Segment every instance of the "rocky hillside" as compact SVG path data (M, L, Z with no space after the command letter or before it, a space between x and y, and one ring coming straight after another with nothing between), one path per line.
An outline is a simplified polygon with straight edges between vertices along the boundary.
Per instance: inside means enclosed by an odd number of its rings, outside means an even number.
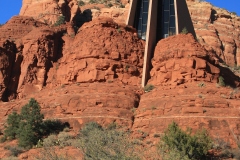
M218 57L220 62L224 63L232 67L240 66L240 18L233 13L227 11L227 10L215 7L210 4L211 3L203 2L201 3L192 1L188 1L188 5L194 26L197 36L198 41L210 52L214 53Z
M207 2L201 2L194 0L187 0L187 2L190 13L197 36L198 41L210 52L216 56L220 62L231 67L236 69L240 64L240 39L239 41L240 33L240 18L233 13L227 11L227 10L216 7ZM96 1L97 3L92 4L88 4L89 0L85 0L80 3L76 0L65 1L63 0L58 1L50 0L44 0L40 1L36 0L24 0L23 5L21 9L20 15L25 16L30 16L37 20L50 24L54 24L61 15L65 16L65 20L68 22L73 22L77 26L78 26L85 22L98 17L101 16L109 17L115 20L116 22L125 23L129 8L129 4L127 0L122 0L121 3L116 3L116 1L109 1L105 2L101 0Z
M191 34L173 36L159 41L155 49L152 64L151 77L148 84L154 86L153 91L148 88L142 89L140 85L143 65L144 41L138 38L135 29L124 24L128 10L129 4L125 1L120 2L110 1L109 3L89 4L87 0L80 4L75 0L64 1L44 0L24 0L20 15L11 18L7 23L0 27L0 109L0 129L3 130L8 115L13 111L17 111L33 97L39 102L46 119L57 119L69 123L73 132L77 133L84 123L94 121L104 125L115 122L132 130L133 137L140 137L143 145L149 147L154 146L159 139L156 135L161 135L169 123L175 121L183 128L192 127L194 131L205 127L212 137L219 138L228 142L231 146L236 147L240 137L239 123L240 119L240 83L239 72L240 58L239 39L240 19L233 14L217 8L206 2L200 3L188 0L188 4L197 35L196 41ZM3 147L8 144L0 144L0 158L7 157L8 151ZM35 150L31 150L21 155L21 159L31 159L31 154ZM60 21L62 17L64 21Z

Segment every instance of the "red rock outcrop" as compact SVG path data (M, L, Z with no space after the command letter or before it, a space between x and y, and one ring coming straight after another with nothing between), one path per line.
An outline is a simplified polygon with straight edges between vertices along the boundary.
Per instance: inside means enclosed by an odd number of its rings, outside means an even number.
M175 87L177 88L169 87L155 86L154 90L141 96L141 100L139 106L135 112L135 117L132 129L133 129L135 137L141 137L143 132L147 136L145 140L155 143L163 132L171 122L175 121L184 129L191 127L195 133L195 131L204 128L209 132L211 137L221 139L235 147L237 146L235 142L239 142L240 134L239 124L240 120L240 114L239 109L240 93L239 89L223 88L218 88L215 84L204 82L204 87L199 87L199 82L194 82L192 83L188 83L183 86Z
M103 16L111 18L118 22L124 23L127 15L128 5L128 1L126 0L121 1L121 3L114 1L103 1L100 3L89 4L89 0L83 1L85 5L79 5L80 2L76 0L67 0L69 1L63 0L58 1L52 0L23 0L23 4L20 13L21 16L30 16L39 21L45 22L45 23L49 24L53 24L57 21L60 16L64 16L66 21L69 22L84 21L84 22Z
M220 60L225 62L228 66L240 66L240 42L239 38L240 34L240 17L223 9L215 7L209 3L205 2L201 2L201 3L193 1L188 1L188 6L193 23L196 33L198 41L209 51L218 56Z
M207 51L197 42L195 40L191 34L185 35L180 34L180 35L170 37L159 41L155 49L154 55L152 61L153 68L151 71L151 78L148 82L155 85L165 85L172 84L176 85L194 81L199 81L216 82L218 81L218 77L220 73L220 69L213 64L209 59Z
M235 75L230 69L220 66L218 57L214 56L211 52L207 51L202 45L195 40L191 34L186 35L180 34L159 41L155 49L154 55L152 59L152 65L153 67L150 73L151 77L148 83L155 85L174 85L174 86L185 83L194 81L211 82L215 83L219 82L219 76L223 77L226 84L235 87L240 87L240 80L239 76Z
M21 107L27 103L31 97L35 97L39 103L41 107L42 112L46 119L58 119L64 122L68 122L75 131L79 131L80 127L85 123L91 121L96 121L104 125L106 125L112 122L116 122L121 125L130 128L133 123L133 114L132 110L138 106L140 99L138 92L139 88L136 86L127 85L127 86L122 85L115 82L107 83L78 83L56 87L52 89L44 88L41 91L26 95L27 96L16 101L12 101L7 103L0 103L1 112L0 113L0 128L3 129L7 116L14 111L20 111Z
M207 2L200 2L191 0L187 0L189 11L192 18L198 41L209 51L217 57L219 58L220 62L223 62L232 67L240 65L240 43L239 39L240 29L240 18L233 14L223 9L218 8L214 6ZM89 1L84 1L86 5L78 6L78 2L76 0L66 1L62 0L58 2L52 0L48 0L34 1L24 0L20 15L25 15L34 17L36 19L49 24L51 23L54 24L60 15L64 15L67 22L73 22L76 26L80 26L85 22L102 16L109 17L113 19L117 22L125 23L127 17L129 6L128 1L122 1L126 8L112 7L107 7L103 4L88 4ZM111 2L111 4L115 5L115 2Z
M100 18L92 21L93 22L85 23L78 31L78 32L74 38L68 35L63 36L64 45L62 57L59 59L49 71L47 82L47 85L52 84L54 85L65 84L73 82L94 82L120 81L123 83L137 85L139 84L142 71L144 46L144 41L138 39L138 38L134 33L135 30L125 25L118 25L110 19L104 18Z
M57 21L58 17L62 15L65 16L65 20L68 22L72 20L76 15L76 14L80 13L80 8L79 8L77 0L72 0L68 1L64 0L57 1L53 0L23 0L23 4L19 15L24 16L30 16L37 20L44 22L51 23L53 24L54 23Z
M148 83L156 86L154 90L144 95L140 85L143 61L144 41L138 39L134 28L118 23L109 18L101 18L100 16L110 17L123 22L126 17L127 9L104 8L100 3L100 10L92 5L88 5L79 8L74 0L66 1L62 0L58 2L50 0L29 1L25 0L20 15L29 15L35 17L19 16L14 17L0 28L0 45L0 100L5 102L0 102L0 130L4 127L8 115L13 111L17 111L33 97L39 102L46 119L59 119L64 122L68 122L76 133L85 122L96 121L104 125L114 122L133 130L133 136L140 137L151 145L157 143L159 134L163 133L169 123L176 121L183 128L192 127L194 132L198 129L205 128L209 131L211 136L221 138L235 146L240 137L239 123L240 119L239 104L240 99L239 78L226 68L221 67L218 63L221 59L231 65L238 64L238 39L230 34L228 34L219 26L223 25L225 29L234 24L236 34L239 34L237 17L220 12L207 3L201 3L189 2L190 9L200 44L190 35L179 35L170 37L159 42L156 48L152 62L151 78ZM57 17L62 14L66 17L67 23L56 28L40 21L55 22ZM223 76L226 82L235 88L224 88L216 85L219 75ZM93 19L92 21L84 24L76 31L74 19L78 15L83 19L81 23ZM202 5L201 11L204 15L194 19L194 15L201 14L195 9L196 5ZM23 154L20 158L31 159L29 155L36 152L32 149L29 153ZM6 142L5 144L0 144L0 153L7 154L3 146L10 143ZM203 29L201 23L208 24L210 29ZM93 17L87 15L83 14L89 11ZM38 20L39 13L44 13L42 17ZM83 12L80 15L80 8Z
M110 19L104 18L98 18L91 22L84 24L75 36L75 33L71 25L59 27L51 27L47 26L41 27L35 27L30 23L27 31L13 37L15 40L17 51L13 50L11 51L19 54L10 57L13 59L6 59L6 56L1 56L4 59L8 60L7 64L1 67L2 69L3 76L1 76L4 85L1 90L1 97L4 92L6 92L5 96L10 99L18 97L20 98L32 92L41 90L44 86L49 87L60 86L64 84L79 82L95 82L118 81L126 84L130 83L135 85L139 84L141 76L143 59L144 41L138 39L133 28L123 25L119 25ZM12 26L14 21L10 21L0 29L4 31L8 27ZM22 17L17 17L14 19L19 19ZM37 23L43 24L37 21L34 25ZM3 53L7 56L8 53ZM5 75L6 70L8 71Z

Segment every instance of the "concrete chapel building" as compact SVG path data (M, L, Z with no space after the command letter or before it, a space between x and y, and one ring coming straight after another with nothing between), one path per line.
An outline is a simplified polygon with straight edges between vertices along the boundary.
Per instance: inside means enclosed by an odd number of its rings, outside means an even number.
M194 29L188 9L187 5L185 0L131 0L129 13L128 18L126 23L136 28L139 38L140 38L146 41L144 56L144 62L142 80L142 86L145 86L149 78L150 72L151 58L153 57L153 53L156 45L158 41L169 36L179 34L185 27L188 32L193 34L194 37L196 37Z

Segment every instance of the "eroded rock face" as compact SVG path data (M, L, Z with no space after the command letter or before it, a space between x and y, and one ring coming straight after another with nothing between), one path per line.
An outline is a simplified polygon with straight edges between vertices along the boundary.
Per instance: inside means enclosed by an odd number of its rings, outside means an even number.
M66 84L74 82L82 83L89 82L102 82L119 81L125 84L130 84L137 85L140 83L143 63L144 41L138 39L138 37L134 34L135 30L134 29L124 25L119 25L107 18L100 18L84 24L79 30L75 37L65 35L63 38L64 43L63 54L62 56L49 71L47 82L47 85L54 84L52 85Z
M126 0L121 1L121 3L114 1L102 1L101 4L93 3L95 4L91 4L90 5L89 0L83 1L85 5L79 5L79 1L75 0L58 0L60 1L52 0L23 0L23 4L20 13L21 16L30 16L39 21L45 22L45 23L49 24L53 24L58 20L60 16L64 16L67 23L68 22L73 22L77 26L79 25L78 22L85 21L83 22L89 21L100 16L103 16L111 18L118 22L120 22L125 23L125 19L127 15L128 7L128 1ZM124 4L124 8L119 7L119 6L123 6Z
M209 51L218 56L220 60L225 62L227 65L232 66L240 65L240 39L239 41L240 33L240 17L237 16L223 9L218 8L211 5L210 3L204 2L201 3L192 1L188 1L188 6L193 23L196 33L198 41Z
M69 122L71 127L78 131L84 123L92 121L98 122L104 125L108 125L109 123L116 122L121 125L130 128L133 123L133 114L132 109L137 107L139 103L140 98L137 92L139 88L135 86L128 86L124 87L123 85L113 82L114 83L100 83L96 82L96 83L73 84L69 85L60 86L50 90L48 88L44 88L41 92L37 92L30 94L16 102L1 103L0 108L2 108L1 113L0 119L1 122L6 121L7 115L14 111L20 111L21 107L27 103L31 97L36 97L36 99L39 103L41 107L42 112L46 119L58 119L64 122ZM1 123L0 127L3 129L4 125Z
M137 85L140 83L143 61L144 41L138 39L134 29L125 25L119 25L111 19L105 18L98 18L90 22L83 25L75 36L74 30L71 24L60 26L62 27L49 27L40 22L30 23L28 18L14 17L23 24L20 25L26 26L23 31L13 36L15 41L16 49L14 50L10 48L11 52L16 53L10 59L6 57L7 53L1 55L7 64L2 67L2 86L1 97L5 91L9 100L16 97L20 98L24 97L30 93L38 91L45 87L53 87L71 83L102 82L108 82L117 81L121 83ZM6 28L15 25L15 21L10 21L0 29L4 31ZM35 27L39 23L43 27ZM9 73L5 74L6 69ZM1 39L7 39L6 36Z
M156 142L160 138L158 138L168 126L168 125L174 121L178 123L181 128L186 129L190 126L194 132L203 128L207 130L212 138L217 138L229 143L231 146L236 147L236 143L240 136L240 131L238 125L240 121L239 117L240 113L237 107L239 107L240 94L239 90L233 90L230 88L217 88L215 84L205 82L205 87L199 87L197 82L189 83L177 88L170 87L154 86L157 88L152 91L141 96L141 100L139 106L135 112L135 116L134 123L132 128L136 137L142 137L144 132L147 137L148 141Z
M58 1L54 0L23 0L23 4L20 13L21 16L30 16L34 17L34 19L44 22L51 23L53 24L54 23L57 21L58 17L62 15L65 16L65 20L68 22L73 20L72 19L76 16L76 14L80 13L80 7L79 9L77 0L69 0L71 1L61 0Z
M155 49L154 56L152 60L153 69L151 71L151 78L148 82L155 85L175 85L182 84L187 82L198 81L217 82L220 73L220 69L213 64L218 63L210 60L207 51L197 42L195 40L191 34L185 35L180 34L180 35L170 37L159 41Z

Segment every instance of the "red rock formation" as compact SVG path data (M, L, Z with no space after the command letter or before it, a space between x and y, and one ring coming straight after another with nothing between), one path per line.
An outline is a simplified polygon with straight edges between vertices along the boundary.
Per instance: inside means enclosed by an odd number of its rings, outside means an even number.
M205 128L209 131L212 137L219 137L229 142L232 146L236 146L240 133L238 124L240 118L239 107L240 94L239 87L239 77L235 76L231 71L218 65L219 58L230 64L238 63L238 39L225 31L227 27L231 30L234 25L237 36L239 32L237 17L221 12L207 3L201 3L189 2L190 9L200 44L190 35L183 35L173 36L160 41L157 46L152 61L151 79L148 81L156 87L152 92L139 96L142 91L139 86L141 80L144 46L144 41L138 39L134 29L123 24L118 24L108 18L100 18L100 16L112 17L122 23L126 17L127 9L117 9L100 7L100 11L91 5L81 6L81 15L75 0L56 2L52 0L29 1L25 0L20 15L27 15L35 17L19 16L14 17L0 28L0 51L0 100L9 102L0 102L0 130L4 127L7 117L13 110L17 111L33 97L39 102L46 119L59 119L65 122L69 122L74 131L78 132L79 128L85 123L91 121L96 121L104 125L114 122L133 130L133 136L137 137L144 133L144 141L155 145L158 140L155 135L163 133L168 124L174 120L183 128L192 127L194 131L198 129ZM38 20L44 21L44 19L55 22L57 16L63 14L66 18L67 24L55 27L36 20L40 12L45 14ZM223 76L226 83L236 88L220 88L215 84L218 80L219 75ZM73 25L77 23L75 18L80 15L83 19L77 32ZM0 159L6 152L3 146L10 143L6 142L5 144L0 144ZM23 155L19 158L30 158L31 153L36 153L33 150ZM93 17L84 14L89 11L88 6ZM201 23L210 25L208 29L203 27ZM201 10L196 10L197 5L202 6ZM83 24L83 22L93 19L93 21ZM200 17L195 15L205 13ZM225 26L221 29L220 25Z
M3 74L3 81L5 81L1 91L1 98L7 87L6 96L11 99L17 96L20 98L32 92L39 91L45 86L49 87L60 86L64 84L79 82L97 82L113 81L117 80L126 84L130 83L135 85L139 84L142 70L143 56L143 50L144 42L138 39L136 35L134 34L135 30L125 25L118 25L110 19L99 18L91 22L84 24L75 37L75 33L70 25L67 27L34 27L32 23L28 24L29 19L21 20L27 27L26 32L22 32L13 36L16 42L18 51L11 51L19 54L16 57L12 56L7 65L2 70L8 70L9 74ZM15 21L11 20L0 29L4 32L6 28L15 25ZM16 17L13 19L21 19L21 17ZM44 25L41 23L36 21L35 25L38 23Z
M136 35L133 34L135 30L125 25L118 25L110 19L104 18L100 18L92 21L93 22L85 23L79 30L75 37L67 35L63 36L64 45L62 57L59 59L49 71L47 85L51 83L55 85L59 84L65 84L73 82L93 82L100 81L98 82L114 81L118 80L126 84L130 83L135 85L139 84L142 71L143 59L144 42L138 39Z
M233 66L237 65L240 66L240 43L239 39L240 33L240 17L237 16L223 9L212 6L210 3L204 2L201 3L193 1L188 1L188 6L196 33L198 41L209 51L213 52L217 56L228 65Z
M167 85L172 84L176 85L194 81L199 81L216 82L218 81L218 77L220 73L220 69L215 66L209 59L207 51L197 42L195 40L191 34L185 35L179 35L170 37L159 41L155 49L154 55L152 61L153 68L151 71L151 78L149 83L156 85Z
M219 88L214 84L205 82L203 87L199 86L200 82L195 82L193 83L188 83L182 86L176 87L167 87L155 86L154 90L141 96L141 100L139 106L135 112L135 117L132 129L136 132L133 134L137 137L142 136L138 133L145 133L147 135L146 141L156 142L159 138L155 135L161 135L170 123L174 121L178 123L183 129L192 128L194 132L203 128L207 129L213 139L218 138L227 142L236 148L236 143L240 137L240 131L238 125L240 121L240 113L238 109L240 99L239 95L240 95L239 89L234 90L230 88Z

